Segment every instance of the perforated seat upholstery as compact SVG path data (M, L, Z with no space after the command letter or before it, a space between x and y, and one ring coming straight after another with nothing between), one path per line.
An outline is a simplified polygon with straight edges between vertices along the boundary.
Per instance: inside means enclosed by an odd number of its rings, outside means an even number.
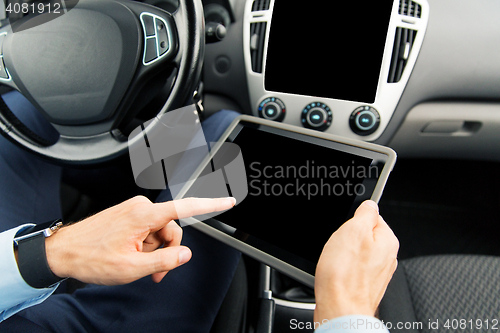
M500 271L500 258L489 256L463 255L439 255L411 259L401 261L384 297L380 306L380 319L392 324L391 332L497 332L500 328ZM422 322L421 327L414 325L408 329L399 329L395 326L399 323L406 323ZM485 329L488 322L489 330ZM496 329L492 327L497 322ZM481 323L483 328L478 329Z

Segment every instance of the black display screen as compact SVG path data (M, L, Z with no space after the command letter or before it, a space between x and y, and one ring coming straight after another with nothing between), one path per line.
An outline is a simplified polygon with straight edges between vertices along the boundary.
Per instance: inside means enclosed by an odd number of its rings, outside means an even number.
M217 220L237 229L233 236L303 270L313 274L323 247L333 232L352 216L360 202L370 198L384 163L379 164L380 159L347 152L335 149L335 143L325 140L289 132L284 136L265 126L258 128L238 125L232 140L240 147L245 165L248 188L248 196L234 208L216 217Z
M282 0L275 0L269 38L265 74L265 89L269 91L312 96L374 104L393 3L392 0L331 1L317 0L307 1L298 8L293 3Z

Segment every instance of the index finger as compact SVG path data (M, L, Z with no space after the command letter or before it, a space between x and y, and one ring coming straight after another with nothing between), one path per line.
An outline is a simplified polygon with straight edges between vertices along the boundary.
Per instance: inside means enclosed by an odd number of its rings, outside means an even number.
M218 198L214 199L208 198L188 198L155 204L155 211L162 213L165 224L172 220L188 218L189 217L221 211L230 209L235 205L236 199L232 197L226 198Z

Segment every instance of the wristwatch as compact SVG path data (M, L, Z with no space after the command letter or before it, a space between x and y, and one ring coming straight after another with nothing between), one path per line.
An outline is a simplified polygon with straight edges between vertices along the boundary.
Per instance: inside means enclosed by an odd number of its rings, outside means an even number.
M62 220L57 220L41 224L27 228L18 233L14 239L14 248L16 248L18 253L18 267L21 275L27 284L34 288L48 288L65 279L54 275L47 262L45 246L45 238L52 236L55 233L63 226Z

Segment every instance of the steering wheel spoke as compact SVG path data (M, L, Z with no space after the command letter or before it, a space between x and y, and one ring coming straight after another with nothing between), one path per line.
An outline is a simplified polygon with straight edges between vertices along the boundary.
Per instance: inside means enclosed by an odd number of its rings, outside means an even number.
M140 16L141 23L143 28L144 36L144 49L142 61L142 65L148 67L157 63L170 60L176 54L178 42L177 44L176 32L171 18L164 18L149 12L143 12Z
M10 29L5 29L5 28L1 30L0 35L0 84L8 86L16 90L20 90L19 89L12 79L12 76L7 68L6 68L4 60L3 48L3 44L5 39L10 31Z

